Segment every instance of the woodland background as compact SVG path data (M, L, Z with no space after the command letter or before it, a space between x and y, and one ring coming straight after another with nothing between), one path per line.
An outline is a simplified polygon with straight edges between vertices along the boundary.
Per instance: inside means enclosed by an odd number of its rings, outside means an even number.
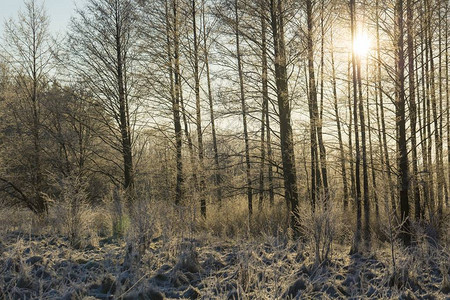
M383 280L371 285L359 282L358 296L377 286L372 296L394 297L397 293L449 293L448 249L450 216L448 206L450 177L449 2L440 0L355 1L237 0L91 0L77 9L64 36L51 36L48 25L51 21L40 1L28 0L25 9L6 22L0 45L0 198L6 257L29 242L44 243L53 235L82 256L86 248L118 247L107 250L120 254L121 266L133 270L127 283L118 280L123 269L108 271L119 286L100 294L123 296L162 266L153 264L145 271L139 267L151 255L168 255L176 264L168 277L175 280L188 261L198 262L188 272L202 275L203 253L199 250L211 241L262 245L268 241L307 266L308 279L315 283L286 286L275 282L269 290L260 277L252 288L250 274L221 292L249 298L276 294L282 298L299 296L304 291L336 297L351 295L344 288L331 295L319 285L339 272L332 268L334 251L357 258L357 264L375 266L377 261L361 261L386 250ZM405 270L417 265L417 275L427 254L429 270L438 272L433 289L418 278L416 291ZM18 281L3 281L1 296L14 298ZM24 260L21 253L14 277L19 281ZM200 298L202 288L188 280ZM18 288L31 290L30 295L37 296L33 285ZM297 257L311 253L310 260ZM315 282L312 277L329 274ZM61 285L58 294L67 294ZM345 257L341 265L349 267Z

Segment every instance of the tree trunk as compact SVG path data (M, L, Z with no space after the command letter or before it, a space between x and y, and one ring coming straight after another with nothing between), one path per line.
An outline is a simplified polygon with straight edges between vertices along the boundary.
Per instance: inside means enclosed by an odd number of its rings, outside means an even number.
M442 59L443 53L442 46L443 42L442 37L442 5L441 1L438 1L438 54L439 52L438 61L438 74L439 108L439 145L438 143L439 151L439 171L441 176L439 177L442 183L442 187L444 194L443 200L441 200L441 210L443 209L443 205L444 201L448 203L448 192L446 179L444 169L443 144L443 121L444 117L443 102L443 74Z
M364 213L364 219L365 221L363 230L366 249L370 249L370 208L369 197L368 174L367 158L366 135L366 130L364 110L364 106L362 90L361 60L361 57L358 55L356 60L357 66L358 95L359 101L358 107L359 111L360 125L361 134L362 156L363 180L363 187L364 195L363 193Z
M350 187L351 192L350 194L353 201L357 200L356 199L356 184L354 163L353 156L353 152L352 129L353 124L352 101L352 88L351 61L349 56L348 60L347 81L347 90L348 108L349 114L348 135L349 145L348 145L350 156L349 162L350 164L350 173L351 189Z
M412 172L413 170L412 179L415 208L415 219L420 220L420 191L418 181L418 166L417 162L418 160L416 135L417 111L416 104L416 94L414 60L414 40L413 24L414 20L413 15L413 5L412 0L407 0L407 38L408 62L409 84L409 109L410 115L411 137L412 163Z
M271 25L273 34L275 59L274 60L279 114L281 147L283 167L283 171L285 194L286 201L289 203L291 212L291 225L297 232L299 219L298 204L298 192L293 135L291 124L291 113L288 89L288 79L286 65L286 57L284 35L283 0L271 0Z
M116 70L118 87L120 128L121 135L122 151L124 163L124 189L126 192L128 205L131 213L132 209L132 204L134 196L134 183L133 168L132 149L129 122L128 101L125 86L125 72L124 67L126 56L123 52L121 38L123 33L122 31L119 7L116 7L115 15L116 33L115 31L116 49L116 55L117 63Z
M338 140L340 153L341 169L344 193L343 206L345 212L348 208L348 187L346 169L345 154L342 137L340 117L339 114L338 103L337 90L336 75L334 55L333 38L333 32L331 32L331 44L333 48L331 50L331 56L332 78L332 84L334 103L334 107L336 122L338 136Z
M181 82L180 70L179 65L179 47L178 24L178 9L177 0L173 0L173 17L173 23L174 55L175 72L174 75L174 89L175 87L174 96L174 100L172 104L172 111L174 120L174 124L176 143L176 167L177 171L176 180L176 187L175 204L179 205L183 197L183 184L184 180L183 175L182 150L182 131L180 115ZM168 14L168 8L167 11Z
M201 116L200 83L199 66L199 62L198 53L199 55L197 32L196 15L196 1L192 0L192 12L193 32L194 54L193 52L194 60L194 77L195 85L194 87L196 103L196 120L197 136L198 150L199 168L197 169L198 173L198 177L200 178L199 193L201 213L202 217L206 218L206 205L205 190L204 167L204 156L203 137Z
M439 118L437 108L436 90L435 81L435 70L432 41L433 37L430 22L426 28L428 32L428 38L426 41L429 52L430 70L429 74L430 86L430 99L432 108L434 128L435 146L436 174L437 192L438 212L439 219L440 221L442 216L443 210L442 211L443 196L443 183L442 181L443 175L441 163L441 145L442 145L440 132L439 131ZM429 19L427 20L431 20L431 5L429 0L426 0L426 3Z
M46 22L37 18L45 16L38 14L42 12L37 12L36 3L35 1L30 1L27 14L22 21L27 23L20 25L25 26L29 26L32 34L31 41L27 40L27 46L31 51L31 57L26 57L23 59L31 60L26 62L30 69L25 71L29 74L31 73L32 87L31 93L32 111L32 127L31 129L33 141L33 148L31 172L32 176L31 182L33 187L34 194L31 205L33 207L33 211L41 217L46 213L48 213L48 207L43 195L43 180L41 152L42 151L40 129L41 131L40 108L39 81L38 74L40 67L38 64L40 63L40 52L42 47L40 39L43 37L38 34L44 34L39 27L43 25L42 22Z
M359 139L358 116L358 93L357 66L355 51L352 51L352 70L353 92L353 116L355 135L355 177L356 193L355 197L356 207L356 218L357 220L354 243L350 252L352 253L359 252L359 248L361 240L362 215L361 206L361 194L360 171L360 156ZM350 0L350 8L351 30L351 36L353 43L355 39L356 26L355 17L355 0Z
M449 186L450 184L450 100L449 73L449 40L448 42L449 33L448 26L450 21L446 17L445 22L445 79L446 85L445 83L446 89L446 119L447 127L446 125L447 133L447 175ZM448 16L450 3L446 2L445 15ZM446 206L449 207L449 197L446 197Z
M32 32L33 32L32 69L32 79L33 83L31 99L32 103L33 123L32 127L33 141L33 160L34 164L32 167L33 180L32 180L34 192L34 207L38 215L42 215L48 211L47 205L42 195L43 190L42 187L42 181L41 152L40 123L38 88L37 67L37 58L38 54L37 49L36 31L33 25ZM33 3L33 10L34 8L34 1Z
M429 163L428 146L431 142L428 137L428 121L429 112L428 108L429 104L428 91L428 80L426 74L428 71L428 51L424 41L427 35L425 29L426 25L422 21L420 24L420 43L421 47L420 52L421 73L422 99L422 104L423 118L419 118L419 126L422 130L420 131L422 150L422 157L423 171L425 174L423 184L424 195L423 204L421 210L421 217L424 218L425 208L430 212L430 203L433 203L433 186L431 166ZM423 10L423 6L421 1L420 3L421 13Z
M324 85L324 59L325 55L324 50L324 41L325 37L324 20L324 1L322 1L321 4L320 22L321 34L321 45L320 68L320 106L317 113L318 118L316 123L317 129L317 135L319 150L320 163L323 188L323 200L326 206L329 199L328 183L327 168L326 153L326 149L323 140L323 128L322 124L323 116ZM316 98L317 100L317 93Z
M318 121L317 96L316 82L314 69L313 40L313 27L312 0L306 1L308 30L307 33L307 44L308 66L308 101L310 121L310 134L311 168L311 196L312 210L314 211L318 199L320 199L320 174L317 145L317 125Z
M221 179L219 159L216 131L215 119L212 94L210 74L209 58L209 54L207 46L206 22L205 17L205 6L204 4L205 0L202 0L203 12L202 10L203 24L203 29L204 51L204 59L206 70L207 81L208 95L210 114L212 135L213 142L214 160L216 170L215 171L215 182L217 193L217 199L221 204L222 200L222 196Z
M379 93L380 111L381 120L382 136L383 140L384 156L385 167L387 175L387 182L388 194L390 195L390 199L392 208L395 215L397 210L396 205L395 194L393 184L391 166L388 147L387 140L387 135L384 109L384 97L382 87L382 80L381 63L382 65L381 57L380 34L380 26L379 22L380 18L379 13L379 0L376 1L377 17L376 25L377 55L377 74L378 80L377 84Z
M263 13L261 13L261 35L262 41L261 45L262 51L261 55L262 63L262 73L261 77L262 85L262 96L263 104L262 102L261 129L261 145L260 143L261 151L260 171L259 178L259 188L260 192L259 197L259 208L261 211L263 203L265 190L264 185L264 171L266 155L265 146L266 117L268 109L268 75L267 56L266 27L266 21L265 17Z
M396 45L396 65L397 69L396 78L396 126L398 129L398 147L399 151L398 156L398 168L400 185L399 188L400 201L401 225L402 230L400 235L404 245L409 247L411 240L409 212L408 189L409 182L408 173L408 166L406 130L405 93L405 78L404 73L405 63L404 59L403 18L403 0L397 0L396 5Z
M242 112L244 134L245 146L246 173L247 185L247 190L248 208L249 216L251 216L253 211L252 204L252 191L251 168L249 142L247 123L247 108L245 99L243 71L240 47L239 27L238 4L238 0L235 0L235 25L236 51L238 68L240 91L240 96Z
M373 149L371 120L369 100L370 96L369 89L369 65L367 62L366 67L366 74L367 78L366 82L367 88L366 98L367 120L368 139L369 143L369 150L371 170L372 182L373 198L375 205L376 220L380 219L379 218L379 212L378 193L376 176L373 153L374 153ZM377 92L375 90L375 95Z

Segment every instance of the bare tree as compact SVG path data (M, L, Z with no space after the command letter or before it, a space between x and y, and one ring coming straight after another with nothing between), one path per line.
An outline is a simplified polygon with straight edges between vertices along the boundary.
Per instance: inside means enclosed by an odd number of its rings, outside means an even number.
M192 11L192 18L193 42L194 50L193 48L194 72L193 72L195 84L194 89L196 102L196 120L198 151L199 164L199 168L200 186L199 192L201 212L202 216L206 217L205 181L204 176L204 155L203 136L202 127L201 110L200 87L199 59L199 45L197 29L197 12L196 1L192 0L191 7Z
M338 104L337 85L336 73L334 53L333 37L333 33L331 31L331 42L332 46L331 53L332 80L332 87L334 103L334 108L338 138L340 156L341 172L343 184L344 192L343 207L345 212L347 210L349 198L347 176L345 154L341 126L341 122L339 112Z
M352 253L359 251L359 246L361 239L362 216L361 207L361 194L360 171L360 162L361 158L360 149L359 135L358 120L358 99L357 60L356 55L354 49L352 52L352 66L353 98L353 116L355 135L355 181L356 192L355 196L357 219L354 244L351 250ZM350 8L351 30L351 34L352 42L354 43L356 36L356 6L354 0L350 0Z
M416 88L415 71L414 38L413 26L414 22L414 7L411 0L407 0L407 46L408 54L407 52L408 60L409 98L409 108L411 132L411 144L413 180L412 183L413 184L415 207L415 216L416 220L420 220L420 192L418 180L418 166L417 143L416 135L417 129L417 123Z
M176 144L176 167L177 171L176 176L176 187L175 204L179 204L183 198L183 185L184 181L183 172L182 149L182 131L180 115L180 107L183 114L183 117L186 118L184 113L181 82L180 65L179 36L178 23L179 23L178 10L178 5L176 0L172 0L172 16L169 12L169 4L167 0L165 2L167 50L169 66L169 74L171 86L171 92L172 110ZM190 153L193 161L192 141L188 132L186 119L184 119L185 123L185 133L188 138ZM174 49L172 54L172 39ZM196 184L198 178L194 177L195 182Z
M408 170L408 155L406 135L405 86L405 78L404 71L405 67L404 52L404 32L403 9L403 0L397 0L396 5L396 18L395 22L396 28L396 71L396 125L398 129L398 141L397 141L399 150L398 159L399 180L400 207L402 230L401 237L403 242L407 247L410 243L411 239L409 213L408 186L409 185Z
M291 226L293 226L295 231L299 217L298 206L298 196L297 177L293 137L291 121L291 111L288 87L287 67L284 31L284 0L270 0L270 7L271 23L275 56L274 58L275 66L276 88L279 114L281 147L283 168L284 185L286 202L289 204L292 217Z
M85 8L77 11L77 17L71 21L71 30L69 36L69 45L74 65L73 69L94 95L94 108L98 110L100 120L108 129L110 136L102 137L104 141L121 154L123 163L122 168L123 176L122 185L128 196L128 204L131 211L133 196L134 180L132 144L132 130L130 114L130 101L133 96L133 78L132 72L135 37L135 10L133 2L129 0L89 0Z
M221 203L222 199L221 176L220 172L219 155L217 143L216 122L215 118L213 96L212 92L211 75L209 60L208 37L206 22L206 13L205 0L202 0L202 12L203 34L203 48L204 62L206 70L208 100L210 112L211 132L212 136L214 156L215 169L215 183L217 191L217 200Z
M245 100L244 83L244 79L242 63L242 55L240 45L239 17L238 12L238 0L235 0L234 4L235 22L234 26L235 26L236 52L238 68L240 95L242 114L243 128L244 132L245 152L246 169L247 187L247 193L248 207L249 215L251 215L253 210L252 206L252 187L251 172L250 151L248 131L247 118L247 105Z
M25 1L25 10L19 13L17 21L11 20L5 23L5 39L1 48L2 52L1 56L9 65L14 75L15 83L17 87L16 91L20 106L16 112L17 119L24 128L24 136L28 137L31 144L29 156L26 160L26 169L30 170L26 180L32 184L29 190L23 190L19 183L15 183L16 178L8 178L2 174L0 178L5 191L31 210L36 213L42 215L49 209L43 197L45 181L42 163L42 111L42 100L53 67L52 60L52 45L49 30L49 21L43 6L38 4L36 0Z

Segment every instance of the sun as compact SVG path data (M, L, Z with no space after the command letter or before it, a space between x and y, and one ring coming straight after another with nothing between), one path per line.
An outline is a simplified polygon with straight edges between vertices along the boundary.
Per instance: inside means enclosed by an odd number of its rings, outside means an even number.
M353 50L359 57L364 56L369 52L370 48L370 39L367 33L359 33L355 38L353 42Z

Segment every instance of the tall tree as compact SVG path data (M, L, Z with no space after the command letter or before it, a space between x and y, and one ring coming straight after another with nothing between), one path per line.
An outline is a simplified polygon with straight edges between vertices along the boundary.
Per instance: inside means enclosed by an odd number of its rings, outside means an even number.
M396 0L396 18L395 22L396 30L395 44L396 72L396 124L398 134L398 138L397 142L399 151L398 156L399 188L401 221L402 227L401 237L404 245L408 246L411 241L409 210L408 187L409 183L408 172L408 155L406 133L406 117L405 82L405 78L404 71L405 67L404 50L404 37L403 6L403 0Z
M179 70L179 50L177 17L177 8L176 3L171 3L176 6L171 6L168 0L164 0L164 20L166 49L167 63L166 62L169 80L169 84L171 107L173 118L175 133L176 159L176 177L175 200L175 204L178 205L183 197L183 187L184 179L183 172L182 149L182 130L180 113L184 112L179 110L182 108L181 102L182 104L181 84ZM188 132L186 131L189 143L189 149L192 150L192 143ZM173 14L170 13L172 10Z
M187 128L186 115L184 111L182 91L180 60L179 21L180 23L178 0L172 0L172 31L174 47L173 59L170 60L171 66L173 60L174 74L174 97L172 97L172 109L174 124L176 144L176 167L177 171L176 178L176 194L175 203L179 204L183 198L183 186L184 180L183 173L182 150L182 131L180 113L180 109L183 115L185 126L185 132L188 138L189 147L191 155L191 160L193 160L192 142ZM194 177L194 184L197 185L196 174Z
M283 170L284 184L286 202L289 204L291 212L291 225L296 231L299 219L298 206L298 198L297 176L295 158L293 135L291 121L291 111L288 87L287 65L284 26L284 0L271 0L270 5L271 23L275 56L274 59L275 65L276 87L279 114L281 146Z
M442 151L442 145L439 122L440 115L438 111L438 100L436 96L436 83L435 72L436 74L434 59L432 20L433 10L430 0L425 0L425 7L428 20L427 25L425 29L427 33L426 44L426 49L428 49L429 55L429 73L427 73L429 78L429 97L433 116L435 151L435 158L436 184L437 186L436 195L438 206L438 214L440 221L442 216L443 200L443 194L444 184L442 180L443 178L443 167L441 163ZM429 155L431 155L431 151L429 149Z
M317 138L319 149L320 166L323 189L323 200L326 205L329 197L328 190L328 182L327 167L326 150L325 145L323 139L323 113L324 91L324 74L325 62L324 64L325 52L324 46L325 40L325 1L321 1L320 14L320 32L321 30L320 41L321 45L320 49L320 104L317 110L318 119L316 120L317 132ZM314 102L317 104L317 101Z
M409 92L409 108L411 132L411 141L412 163L413 192L415 205L415 217L417 221L420 217L420 191L418 181L418 166L417 143L416 135L417 131L416 127L417 121L416 94L415 68L414 41L414 31L413 27L414 21L413 4L411 0L407 0L407 39L408 72Z
M268 165L267 163L268 173L269 201L272 206L274 204L273 161L273 157L271 131L271 127L269 108L269 84L268 73L269 75L268 58L269 56L267 47L268 41L266 36L267 34L266 22L267 18L266 13L264 13L266 8L264 7L261 14L261 25L262 47L262 80L263 106L265 114L262 118L265 118L266 143L267 149L267 157ZM260 2L265 4L265 1Z
M316 204L319 190L318 188L321 182L317 146L317 126L318 118L316 81L314 68L313 29L313 15L312 0L306 1L307 25L307 45L308 67L308 102L310 122L310 143L311 165L311 198L312 208L314 211Z
M210 114L211 129L213 145L215 169L215 183L217 191L217 200L221 203L222 199L221 176L220 172L219 155L217 143L216 124L212 91L211 82L210 68L209 59L209 54L207 42L207 39L206 14L205 0L202 0L202 12L203 34L203 47L204 61L206 70L208 99Z
M89 0L85 8L77 11L77 17L72 20L69 38L70 50L74 64L73 69L95 97L95 107L98 111L100 119L110 132L112 138L102 137L104 141L121 154L122 158L123 189L126 191L129 210L132 214L134 186L134 180L132 142L132 131L130 113L130 100L132 96L133 86L131 85L134 48L136 42L135 35L135 11L134 2L130 0Z
M259 197L259 209L262 209L262 207L264 196L264 186L265 181L264 175L265 169L264 171L266 156L265 134L266 126L266 115L268 112L268 104L269 100L268 89L268 73L267 52L267 48L266 31L267 33L266 17L264 13L264 9L262 6L260 20L261 24L261 51L262 69L261 73L262 91L262 97L261 126L261 142L260 146L261 150L260 166L259 183L259 188L260 192Z
M362 156L363 180L363 187L364 195L363 193L364 213L364 238L365 244L367 249L369 249L370 243L370 209L369 196L368 175L367 152L366 133L366 129L363 97L362 88L361 59L362 59L361 54L356 56L356 73L358 85L358 106L360 123Z
M2 174L0 179L7 187L12 188L19 202L41 216L49 209L43 197L45 181L42 163L43 148L42 141L42 101L52 68L52 46L50 42L49 21L43 6L38 4L37 0L27 0L25 4L25 10L19 13L19 17L17 21L12 20L5 23L5 39L3 44L1 57L8 62L12 72L14 71L17 88L17 95L22 106L16 115L25 129L25 136L29 137L31 145L30 146L29 159L24 160L26 164L26 170L30 170L26 181L31 183L30 191L19 189L19 184L14 182L15 178L5 178Z
M201 110L200 87L199 59L199 45L197 29L197 12L196 1L192 0L191 4L192 14L193 36L193 40L194 48L193 52L194 68L194 77L195 85L194 87L196 103L196 120L198 151L199 164L199 168L200 186L199 192L201 212L202 216L206 218L205 181L203 171L204 173L204 155L203 136L202 127Z
M445 79L446 111L446 119L447 127L446 125L447 135L447 175L449 186L450 184L450 86L450 82L449 75L450 77L449 66L449 46L450 48L449 41L449 20L445 19L444 31L445 39L444 37L445 43ZM450 3L446 2L445 9L445 16L448 16L449 13ZM449 205L449 200L447 196L446 201L447 208Z
M355 134L355 187L356 192L355 196L356 208L356 228L354 242L350 253L359 252L359 245L361 241L362 214L361 207L361 194L360 171L360 163L361 159L360 150L359 136L358 119L358 96L357 63L357 59L355 51L353 46L352 57L352 71L353 93L353 118ZM356 9L355 0L350 0L350 7L351 33L352 43L355 43L356 33Z
M332 85L334 104L334 110L335 114L337 131L338 135L338 139L340 155L340 160L342 177L344 193L343 206L345 212L348 207L348 202L349 198L348 189L347 174L346 167L345 154L341 126L338 103L337 86L336 71L334 53L333 36L333 32L331 32L331 43L332 47L331 52L331 57L332 79Z
M370 99L369 76L369 62L366 65L366 78L367 76L366 85L366 99L367 121L367 126L369 146L369 152L370 164L372 180L372 193L376 211L376 218L378 221L379 215L379 210L378 195L375 164L374 161L374 155L372 137L371 115L370 112L370 102L369 97ZM366 226L371 221L366 218ZM366 230L370 230L367 227ZM377 92L375 90L375 95ZM368 214L371 212L367 213Z
M352 127L353 126L352 99L352 61L349 55L348 59L347 76L347 101L349 117L348 130L348 143L349 153L353 153ZM350 180L351 184L350 189L351 193L350 194L353 200L356 201L356 185L355 170L353 156L352 154L349 160L350 168Z
M235 30L236 52L239 78L240 96L241 105L245 147L246 176L247 193L248 207L249 215L251 215L253 210L252 205L252 187L251 172L250 151L248 131L247 120L247 106L245 98L244 81L243 67L242 60L242 54L240 44L240 36L239 19L238 0L235 0L234 4L235 22Z
M376 26L377 60L377 89L379 93L378 97L379 101L379 109L380 115L381 131L384 159L384 169L386 173L387 177L387 192L390 199L394 214L396 211L396 203L394 190L392 182L392 174L387 138L387 130L385 114L384 93L382 83L382 65L383 63L381 55L381 43L380 28L381 26L380 21L381 17L380 6L379 0L376 0Z

